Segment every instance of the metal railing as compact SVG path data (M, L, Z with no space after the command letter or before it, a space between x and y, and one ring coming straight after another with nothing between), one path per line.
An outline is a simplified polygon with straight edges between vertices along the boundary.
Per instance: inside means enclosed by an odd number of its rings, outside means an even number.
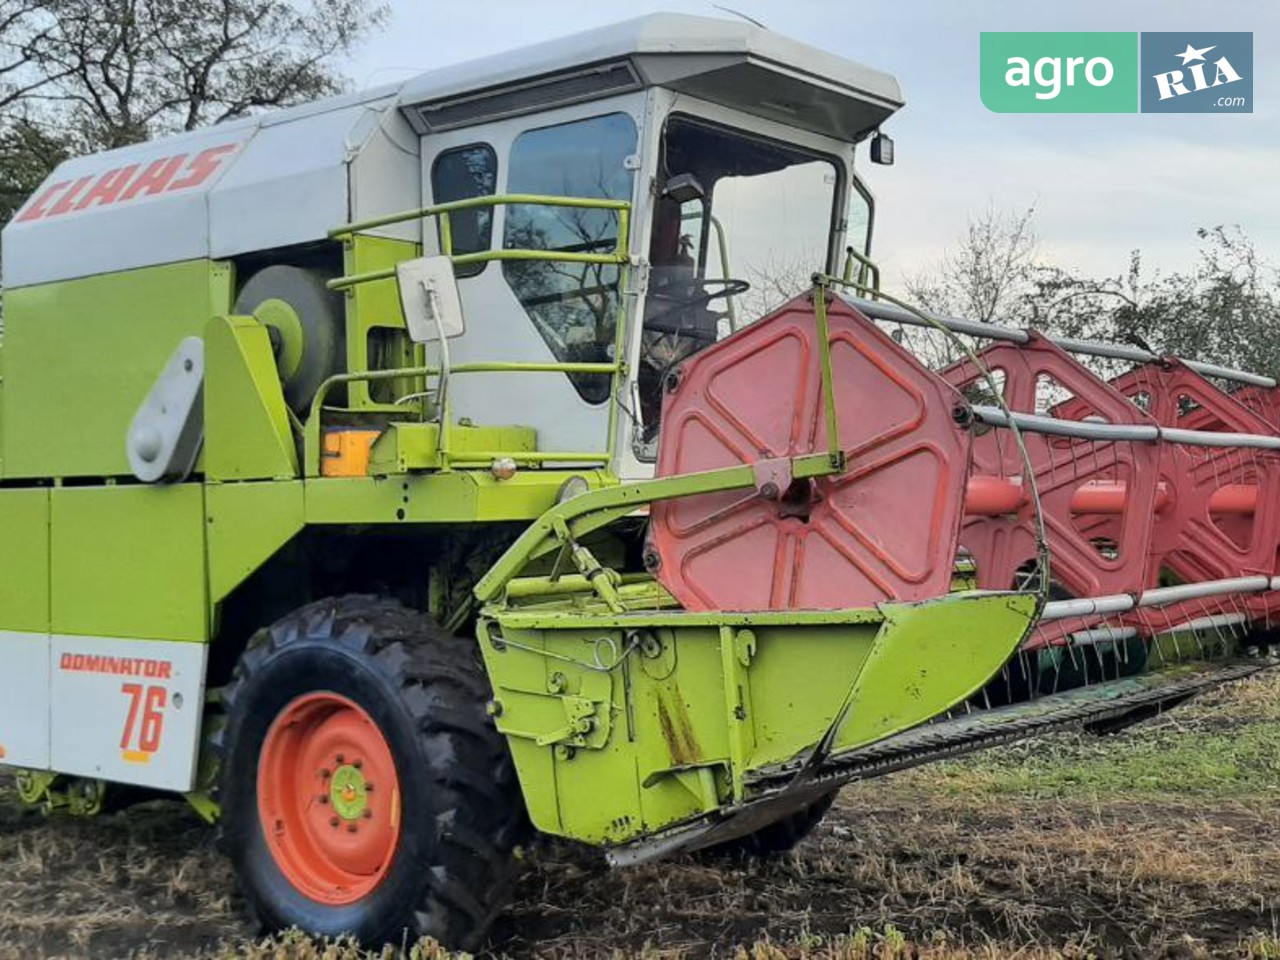
M628 241L630 217L630 202L606 199L523 194L507 194L471 198L368 219L347 224L329 232L330 239L345 240L363 232L407 222L435 218L439 221L441 253L451 258L455 266L506 260L545 261L625 266L629 261ZM607 254L598 254L538 249L506 248L454 255L453 246L452 215L457 212L511 205L524 205L584 209L611 210L618 214L618 236L614 251ZM395 278L396 270L391 268L340 277L327 282L331 290L343 290L363 283Z
M450 258L455 267L497 261L576 263L618 267L618 308L615 326L612 362L534 362L493 360L452 364L442 349L439 365L359 371L333 376L322 383L313 399L304 434L304 460L306 476L320 475L323 401L333 388L344 383L392 380L402 378L436 378L443 386L451 376L462 374L523 373L597 374L611 376L607 435L603 451L468 451L458 459L451 458L449 441L450 423L448 396L442 385L436 404L436 418L439 425L438 451L442 470L506 458L529 463L609 463L614 457L617 431L618 394L625 371L625 290L630 259L629 238L631 205L628 201L526 194L506 194L465 199L348 223L329 232L331 240L353 241L359 234L389 226L434 218L438 222L441 254ZM546 249L504 248L459 254L454 253L453 216L459 212L514 205L611 211L617 214L617 235L612 251L601 253ZM364 284L397 279L396 266L345 275L327 281L328 289L346 292Z

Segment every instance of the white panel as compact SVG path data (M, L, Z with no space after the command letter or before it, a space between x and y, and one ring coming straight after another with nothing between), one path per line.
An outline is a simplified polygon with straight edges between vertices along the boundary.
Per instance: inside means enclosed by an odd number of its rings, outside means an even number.
M323 239L330 230L347 222L345 169L340 165L326 169L303 171L271 183L256 183L228 193L217 193L210 198L212 217L210 250L213 258L225 258L239 254Z
M0 762L7 765L47 770L50 758L49 701L49 637L45 634L0 631L0 716Z
M388 110L380 116L368 115L353 135L362 145L358 155L350 165L350 194L351 220L358 221L421 208L423 204L420 176L420 140L398 110ZM422 221L415 220L373 231L378 235L421 243Z
M4 287L14 288L157 264L208 257L204 197L190 195L143 208L119 210L107 217L93 216L43 224L32 230L7 229L4 234Z
M59 167L4 230L4 286L17 287L209 256L206 191L235 159L235 152L252 133L250 129L197 138L158 142L73 160ZM209 162L210 178L198 185L177 189L191 173L187 168L180 169L171 177L171 184L156 195L140 192L130 196L128 185L111 201L75 210L100 179L137 165L131 183L144 175L152 164L185 157L188 163L208 149L230 148ZM76 202L71 211L59 212L58 199L70 195ZM74 185L89 176L96 179L73 194Z
M12 288L212 256L222 256L319 239L348 218L346 164L359 152L360 144L349 135L369 109L389 110L395 90L385 89L341 97L108 152L77 158L62 164L32 196L4 231L4 285ZM181 160L166 176L156 176L164 160ZM409 172L405 192L417 193L417 175ZM153 178L145 190L134 187L150 171Z
M87 637L53 636L51 653L52 743L51 768L63 773L182 792L194 787L203 701L207 645L198 643Z
M455 419L466 418L477 424L510 424L535 428L540 451L603 451L607 442L608 404L587 404L564 373L468 373L449 379L450 409ZM488 361L555 363L557 359L509 287L498 262L492 262L479 277L459 280L465 316L469 318L466 334L450 342L450 359L453 364ZM429 362L437 355L431 350Z
M351 137L368 111L388 109L390 99L378 104L360 104L264 127L209 196L211 253L215 258L321 239L348 220L347 160L357 155L361 145Z

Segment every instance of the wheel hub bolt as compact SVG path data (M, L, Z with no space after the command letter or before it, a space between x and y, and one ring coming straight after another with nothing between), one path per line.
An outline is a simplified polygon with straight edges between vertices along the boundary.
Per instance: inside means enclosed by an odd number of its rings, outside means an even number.
M333 817L330 821L331 827L336 828L340 826L340 821L338 817Z
M329 779L331 776L331 771L327 768L322 768L319 772L320 777L323 779Z
M357 825L353 822L347 826L348 832L353 833L357 832Z

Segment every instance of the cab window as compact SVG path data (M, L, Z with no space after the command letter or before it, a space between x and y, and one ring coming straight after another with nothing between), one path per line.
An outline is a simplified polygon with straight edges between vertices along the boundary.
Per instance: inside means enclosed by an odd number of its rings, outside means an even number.
M594 198L630 201L634 175L625 162L636 151L637 129L629 114L618 113L527 131L512 143L506 189L509 193ZM503 261L503 276L559 362L613 362L619 310L619 267L609 265L514 259ZM618 246L618 211L532 205L508 206L505 218L504 247L511 250L551 250L569 253L609 253ZM590 403L603 403L609 398L610 378L607 374L567 374L580 395Z
M435 160L431 176L433 201L438 204L493 195L496 187L497 158L493 148L486 144L476 144L443 151ZM486 206L454 213L450 215L453 254L468 254L490 250L492 236L493 207ZM487 264L482 262L456 266L455 271L459 277L473 276L482 272ZM443 237L439 240L443 249Z
M677 114L667 122L662 143L659 194L655 203L649 254L651 269L643 323L642 352L638 380L643 431L636 444L638 454L647 458L659 427L662 379L681 362L746 323L758 319L806 288L814 271L830 269L836 226L841 167L836 160L792 145Z

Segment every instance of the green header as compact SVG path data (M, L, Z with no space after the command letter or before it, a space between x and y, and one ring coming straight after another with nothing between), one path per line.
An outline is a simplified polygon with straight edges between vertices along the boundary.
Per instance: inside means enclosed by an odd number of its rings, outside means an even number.
M1138 33L1130 32L982 32L980 54L980 90L983 103L991 111L1005 113L1126 113L1138 111Z

